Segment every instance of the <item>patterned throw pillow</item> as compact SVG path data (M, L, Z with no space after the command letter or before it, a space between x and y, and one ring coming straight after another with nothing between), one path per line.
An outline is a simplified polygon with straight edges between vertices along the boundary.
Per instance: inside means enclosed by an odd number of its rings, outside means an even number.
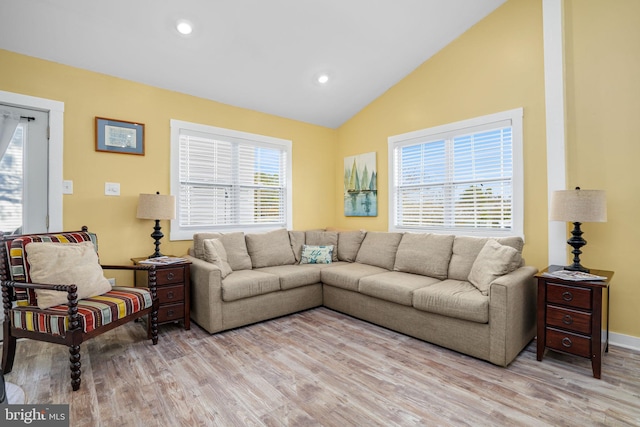
M301 257L300 264L328 264L332 262L332 257L334 249L334 245L303 245Z

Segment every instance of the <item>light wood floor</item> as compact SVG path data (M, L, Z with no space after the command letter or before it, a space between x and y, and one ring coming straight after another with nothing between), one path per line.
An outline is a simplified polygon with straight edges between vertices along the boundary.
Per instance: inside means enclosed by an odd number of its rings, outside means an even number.
M320 308L211 336L194 324L189 332L174 325L162 325L159 345L153 346L146 340L143 325L132 323L85 343L82 348L82 384L79 391L71 393L67 349L61 346L25 340L19 342L14 369L5 379L23 387L29 403L70 403L71 426L200 426L355 426L526 425L607 426L640 425L640 353L611 346L603 364L602 381L592 378L589 360L548 352L542 363L535 360L535 341L506 369L417 340L324 308Z

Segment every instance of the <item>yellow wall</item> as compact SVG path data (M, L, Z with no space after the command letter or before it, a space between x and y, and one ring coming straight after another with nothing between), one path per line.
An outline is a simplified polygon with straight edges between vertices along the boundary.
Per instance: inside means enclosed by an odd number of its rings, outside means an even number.
M542 10L540 0L519 0L508 2L476 25L421 66L350 120L339 129L338 157L336 161L336 226L344 228L363 228L371 230L386 230L388 226L388 137L407 132L521 107L524 111L525 250L524 254L528 264L544 267L547 259L546 173L544 168L546 157L542 25ZM343 157L371 151L377 152L379 202L378 216L373 218L347 217L343 216L342 183Z
M150 236L154 221L136 219L137 200L139 193L169 193L170 137L170 119L177 119L291 140L293 148L293 228L300 229L324 227L333 223L335 207L333 184L337 131L222 104L203 99L0 50L0 90L65 102L63 178L74 182L74 195L63 195L63 224L66 231L86 225L99 236L101 262L107 263L129 263L129 257L145 256L153 252L153 241ZM95 152L94 120L96 116L145 123L145 156ZM178 255L185 254L190 241L169 242L169 221L161 221L165 236L161 248L162 252ZM104 196L104 182L118 182L121 186L121 197Z
M640 2L636 0L565 0L565 50L567 94L568 185L591 189L602 189L607 191L608 219L607 223L589 223L582 226L587 243L581 257L585 266L615 271L611 292L611 327L614 332L640 337L640 286L638 282L638 259L640 232L638 220L640 209L640 139L638 129L640 118Z
M151 222L134 219L138 192L169 191L169 119L174 118L293 140L294 196L294 229L330 226L353 229L386 230L388 226L388 191L387 140L389 136L519 107L524 107L525 255L528 264L543 268L547 262L547 215L546 150L541 0L510 0L425 63L335 131L238 108L23 56L0 50L0 90L65 101L64 178L74 180L74 195L64 195L64 225L67 230L86 224L100 235L102 259L108 262L126 262L129 257L143 255L152 250ZM609 222L582 226L589 244L584 248L583 263L589 267L616 270L611 299L611 330L640 338L640 324L637 313L640 302L640 290L634 272L636 245L640 232L635 220L640 209L640 169L635 163L640 157L640 142L635 128L640 112L640 3L636 0L565 0L567 147L568 185L607 190ZM343 217L343 157L373 151L377 152L379 201L377 218ZM144 157L94 152L94 116L144 122L146 126L146 153ZM121 182L122 197L104 197L104 181ZM189 242L169 242L166 237L162 249L179 255L185 251Z

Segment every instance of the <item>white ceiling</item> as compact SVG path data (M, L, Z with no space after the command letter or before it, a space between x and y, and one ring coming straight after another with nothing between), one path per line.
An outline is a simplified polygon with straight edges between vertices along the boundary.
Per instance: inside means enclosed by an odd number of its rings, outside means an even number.
M505 0L135 0L0 0L0 48L48 60L266 113L332 128L338 127L450 42L502 4ZM194 30L190 36L181 36L174 28L178 18L193 22ZM327 85L320 85L315 79L319 73L328 73L331 78Z

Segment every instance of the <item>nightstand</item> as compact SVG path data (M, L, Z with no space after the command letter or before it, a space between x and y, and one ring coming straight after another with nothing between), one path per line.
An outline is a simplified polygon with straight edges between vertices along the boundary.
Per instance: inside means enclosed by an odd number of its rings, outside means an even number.
M614 272L601 270L590 270L591 274L606 277L606 280L590 281L570 281L557 278L544 276L545 272L558 270L564 268L560 266L550 266L536 276L538 283L537 318L537 360L541 361L546 349L557 351L591 359L593 376L601 379L602 354L608 350L609 285Z
M190 261L183 262L165 265L156 265L156 270L157 292L159 300L158 325L174 322L182 320L186 330L190 330ZM135 286L148 284L147 271L136 271L135 282ZM131 258L135 265L147 257Z

